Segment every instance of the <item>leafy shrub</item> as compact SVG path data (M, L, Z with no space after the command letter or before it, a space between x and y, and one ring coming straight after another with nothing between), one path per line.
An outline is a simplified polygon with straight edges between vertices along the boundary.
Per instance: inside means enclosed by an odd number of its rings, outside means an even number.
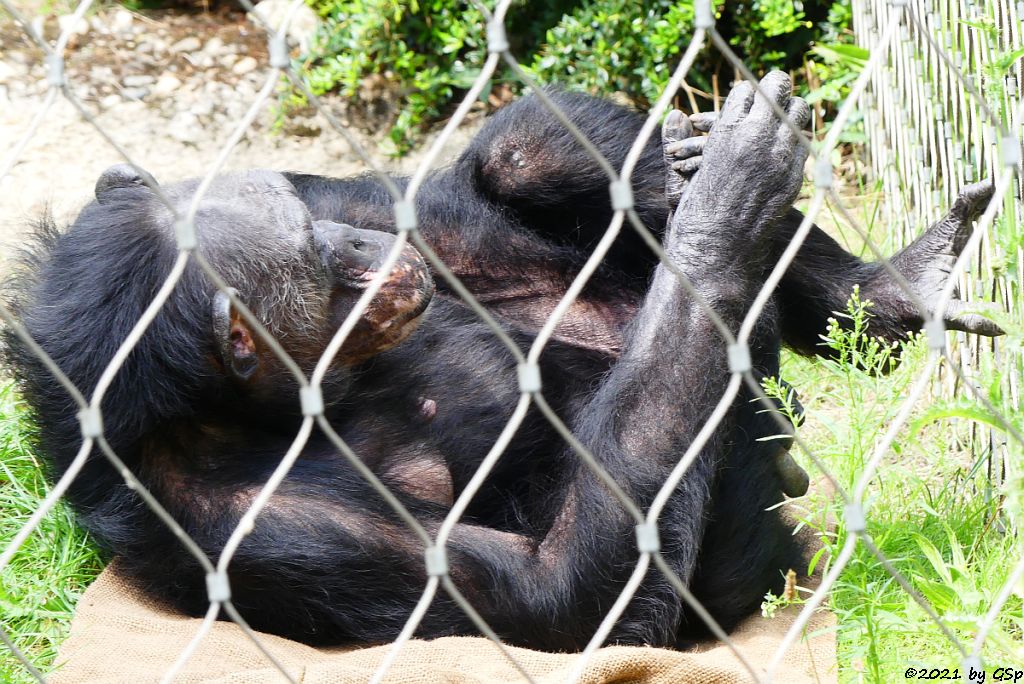
M405 152L423 125L443 116L468 88L486 57L486 37L481 13L471 4L461 0L308 0L325 21L320 39L304 64L314 92L337 91L351 99L353 109L366 115L364 125L371 128L387 124L395 153ZM650 104L664 88L693 30L693 0L558 0L546 4L515 1L506 23L513 53L539 81L593 93L620 93L641 108ZM805 58L825 65L818 76L831 79L837 67L828 60L837 53L807 53L815 41L841 42L850 24L849 0L746 0L721 4L717 28L756 73L773 68L802 69ZM690 85L710 93L716 79L725 89L735 72L715 50L706 50L687 78ZM823 91L822 98L828 102L839 96L839 91ZM512 80L506 70L498 79Z

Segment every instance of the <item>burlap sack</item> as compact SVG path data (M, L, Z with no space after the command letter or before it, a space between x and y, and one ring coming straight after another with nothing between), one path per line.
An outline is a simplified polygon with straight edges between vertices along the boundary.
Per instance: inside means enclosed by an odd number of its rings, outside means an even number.
M157 683L196 632L201 621L175 613L129 585L110 567L92 584L79 603L70 636L60 649L57 672L50 678L54 684ZM639 647L608 647L596 652L580 682L607 683L722 684L746 681L750 678L729 650L720 644L710 643L691 652ZM431 641L415 640L405 646L385 681L409 684L519 682L524 680L489 640L475 637L450 637ZM218 682L224 684L259 684L285 681L235 625L218 621L189 662L177 682ZM316 649L275 636L260 634L262 641L300 684L367 682L389 647ZM836 682L834 617L821 610L810 619L805 638L789 651L774 681L792 684ZM762 666L768 662L798 611L792 606L770 619L750 617L732 636L753 663ZM578 655L545 653L516 648L509 649L538 684L563 682Z

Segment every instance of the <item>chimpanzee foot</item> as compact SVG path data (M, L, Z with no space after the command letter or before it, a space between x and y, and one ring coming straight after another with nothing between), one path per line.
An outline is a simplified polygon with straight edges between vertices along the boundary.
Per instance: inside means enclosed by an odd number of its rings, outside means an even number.
M907 280L918 296L929 307L934 306L946 284L955 263L971 235L972 224L986 208L995 188L989 180L965 186L946 216L929 228L923 235L892 257L891 262ZM946 328L989 336L1002 335L1003 331L991 320L970 311L980 311L995 306L990 304L967 303L959 299L959 293L954 290L954 297L942 313ZM876 304L887 308L892 302L896 311L904 311L908 329L917 330L923 322L920 315L907 296L883 271L866 293Z
M662 129L662 145L666 168L666 193L669 203L670 209L674 210L681 198L689 180L699 168L702 160L701 154L706 140L704 136L694 136L694 127L689 118L679 110L672 110L665 119Z

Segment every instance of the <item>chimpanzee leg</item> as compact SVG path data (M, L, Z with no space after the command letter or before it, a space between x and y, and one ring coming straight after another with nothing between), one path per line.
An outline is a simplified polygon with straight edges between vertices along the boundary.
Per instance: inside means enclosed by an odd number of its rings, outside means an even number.
M763 283L768 264L766 254L779 218L788 208L800 186L803 151L787 127L781 125L766 102L753 96L752 87L742 84L728 97L720 132L709 137L704 163L672 219L665 248L729 328L735 332ZM758 601L774 576L785 571L792 545L772 549L771 540L783 538L783 526L760 503L779 499L779 475L773 471L770 446L755 442L756 431L772 434L749 407L749 395L742 391L659 519L665 559L684 583L702 580L694 554L708 542L707 533L720 534L725 520L715 520L714 514L737 504L729 487L742 480L745 494L752 488L757 495L738 505L747 516L745 539L764 535L751 553L713 554L717 572L730 579L721 586L736 597L711 606L724 622L731 623ZM618 395L615 422L645 421L648 431L627 441L623 450L649 462L676 461L690 444L677 425L691 431L707 419L712 406L724 396L728 374L723 337L698 310L685 322L686 330L665 334L664 315L653 313L667 301L694 310L698 306L660 265L626 348L602 393L615 386L617 372L624 369L639 380L632 391ZM767 373L777 372L780 337L773 305L763 315L750 346L755 369ZM619 629L645 624L644 611L665 609L665 584L658 573L650 574L640 599L632 604ZM801 128L808 121L809 109L803 101L789 96L789 78L775 72L762 81L762 86ZM701 358L699 367L683 364L666 368L652 362L647 373L642 360L666 354L676 358ZM681 388L701 394L670 396ZM722 479L724 470L736 470Z
M534 97L526 97L498 112L479 133L458 162L481 193L516 213L526 227L541 234L589 250L605 231L611 217L607 176L550 112ZM802 353L820 353L819 337L832 313L843 309L854 284L859 284L874 303L873 332L895 340L921 328L921 314L876 263L865 263L845 250L817 226L812 226L803 246L779 287L783 332L786 342ZM936 297L952 260L960 253L973 220L984 208L992 192L989 183L966 187L949 215L913 245L892 259L925 302ZM617 169L643 124L642 115L607 101L578 94L553 92L551 97ZM665 149L656 136L647 143L632 178L638 213L649 228L660 235L671 205L665 195L677 202L680 189L671 174L666 186ZM646 272L654 262L634 232L626 228L609 256L611 263L629 273ZM675 169L690 174L700 165L698 138L686 139L692 130L683 118L675 131L665 131L679 139L669 152L679 156ZM949 328L989 335L999 334L998 328L981 317L963 314L964 304L955 300L943 315ZM788 245L803 216L793 208L782 219L771 248L777 258Z
M535 95L521 98L495 113L480 130L455 164L459 181L470 183L482 196L503 207L531 231L562 244L571 243L589 251L607 229L612 213L609 196L609 177ZM549 96L616 169L621 168L628 150L638 136L644 119L637 112L603 99L551 89ZM664 193L665 174L657 135L647 145L634 175L634 201L640 217L660 235L669 212ZM648 274L656 261L633 230L624 231L607 258L610 264L627 272Z

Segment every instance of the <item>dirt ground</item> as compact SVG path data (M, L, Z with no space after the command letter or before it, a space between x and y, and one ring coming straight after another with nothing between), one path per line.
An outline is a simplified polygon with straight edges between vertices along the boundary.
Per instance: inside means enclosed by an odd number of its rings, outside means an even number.
M117 8L91 15L71 41L67 52L67 73L71 89L96 116L97 122L134 160L162 182L203 175L214 163L224 144L266 80L268 71L263 34L241 13L141 16ZM0 12L0 175L14 161L9 173L0 180L0 265L22 244L33 219L49 206L59 220L70 220L90 198L100 172L123 159L64 97L58 98L16 160L10 159L42 106L48 88L42 53L13 21ZM276 98L272 96L247 134L228 159L225 169L268 168L344 176L362 172L367 168L322 115L297 116L283 121L275 111ZM410 173L435 135L428 135L419 151L400 160L388 159L379 148L381 136L350 128L378 164L390 172ZM483 118L475 112L447 145L441 163L458 153ZM55 39L64 20L50 17L35 24L47 38ZM345 102L330 96L324 101L338 116L345 117Z

